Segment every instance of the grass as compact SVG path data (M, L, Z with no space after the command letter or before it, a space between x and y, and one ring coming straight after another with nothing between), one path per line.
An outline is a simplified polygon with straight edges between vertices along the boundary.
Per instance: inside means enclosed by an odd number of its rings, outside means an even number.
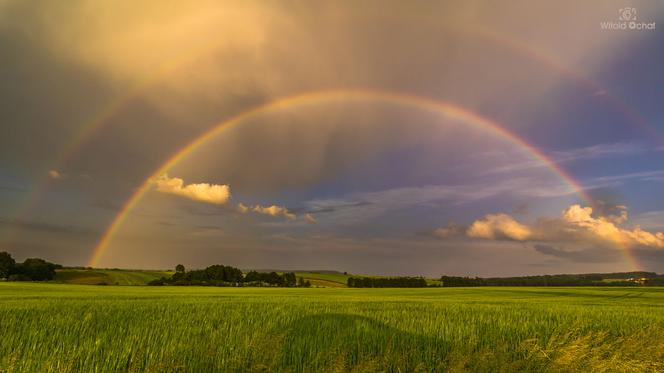
M74 286L58 284L0 283L0 372L152 371L201 371L355 372L480 371L493 372L664 371L664 288L473 288L383 289L312 288L308 289L260 288Z

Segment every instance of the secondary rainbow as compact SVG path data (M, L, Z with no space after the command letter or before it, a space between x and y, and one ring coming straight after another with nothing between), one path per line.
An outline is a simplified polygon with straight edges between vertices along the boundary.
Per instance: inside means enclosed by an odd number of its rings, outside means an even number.
M134 82L128 90L117 96L101 107L87 120L79 128L63 146L62 151L57 154L53 162L52 168L60 171L74 155L116 116L129 106L133 101L146 93L150 89L165 81L172 74L197 59L213 52L219 47L218 43L213 41L196 46L190 48L176 58L165 61L151 72L142 76ZM45 172L43 178L38 182L37 187L27 195L22 207L15 215L18 220L23 220L32 210L46 193L50 186L50 176Z
M318 91L295 95L275 100L238 114L214 126L194 139L171 156L143 182L126 202L104 232L94 249L87 266L96 266L107 250L112 239L131 211L151 188L154 179L165 173L200 146L226 131L263 115L283 110L325 103L352 101L381 102L401 106L411 107L430 112L485 130L495 136L516 145L525 150L534 158L541 162L570 186L582 199L586 203L590 205L592 200L586 193L584 188L547 156L518 136L510 132L497 123L457 105L450 103L408 94L358 89L351 90L340 90ZM634 269L638 268L638 264L627 247L623 247L623 253L627 261Z

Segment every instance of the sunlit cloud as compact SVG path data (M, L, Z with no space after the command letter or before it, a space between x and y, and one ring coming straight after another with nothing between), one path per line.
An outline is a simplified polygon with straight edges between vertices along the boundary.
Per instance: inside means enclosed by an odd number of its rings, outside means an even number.
M249 211L249 207L245 205L242 203L238 203L237 206L237 211L243 214L247 213Z
M155 181L157 187L157 191L163 193L176 195L193 200L220 205L225 204L230 198L230 187L226 185L211 184L207 183L189 184L185 185L183 179L175 177L171 178L164 174Z
M618 213L604 216L594 217L592 207L583 207L576 204L565 209L559 218L542 218L531 225L519 222L511 216L506 214L489 214L482 218L475 221L462 233L471 238L478 238L490 240L503 240L545 242L576 241L594 243L599 242L621 245L657 248L664 248L664 233L646 231L637 226L631 229L619 227L628 220L627 206L617 206ZM452 233L446 228L438 228L433 233L442 238L449 236L441 233Z
M473 238L496 239L507 239L519 241L523 241L528 239L532 236L532 232L530 228L518 222L510 216L505 214L489 214L482 219L475 221L466 231L467 236Z
M113 74L121 78L131 77L139 74L154 73L156 68L164 66L164 61L186 58L190 55L199 56L211 49L257 45L264 37L265 18L271 13L264 7L247 3L223 6L223 2L205 0L195 4L177 3L165 6L160 2L148 1L130 5L116 2L96 2L74 1L67 7L52 7L46 4L33 10L36 24L48 33L49 44L56 52L73 60ZM58 26L63 20L67 23L67 27ZM212 34L218 35L213 41L208 36ZM75 43L67 42L73 38L80 42ZM115 27L121 21L123 28ZM52 17L42 16L50 13Z
M308 213L304 215L304 218L306 222L312 224L316 224L317 222L317 220L310 214Z
M50 170L48 173L48 174L50 178L55 180L64 178L65 176L64 174L56 170Z
M277 217L281 216L285 217L290 220L296 220L296 215L290 212L287 208L275 205L273 205L266 207L257 205L252 208L253 212L272 216Z

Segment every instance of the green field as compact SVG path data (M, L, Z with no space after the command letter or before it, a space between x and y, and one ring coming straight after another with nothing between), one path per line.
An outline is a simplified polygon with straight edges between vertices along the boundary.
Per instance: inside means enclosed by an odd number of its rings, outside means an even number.
M23 283L0 283L0 372L183 371L283 371L292 372L343 371L366 372L379 371L402 372L431 371L575 371L664 371L664 288L452 288L394 289L155 287L129 287Z
M71 284L94 285L145 285L150 281L164 277L168 277L172 276L174 272L168 271L129 270L113 269L68 269L60 269L56 270L55 282L59 282Z
M312 286L329 287L346 287L347 279L352 276L339 273L329 273L307 272L295 272L297 277L301 277L311 282Z

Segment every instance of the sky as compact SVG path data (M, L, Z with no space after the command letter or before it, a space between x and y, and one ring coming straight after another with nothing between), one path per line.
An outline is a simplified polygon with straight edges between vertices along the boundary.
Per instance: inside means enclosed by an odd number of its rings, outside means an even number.
M165 269L180 263L191 269L219 263L247 269L322 269L374 275L493 276L645 270L664 273L664 22L664 5L650 1L508 1L368 1L364 2L244 1L71 1L65 2L0 0L0 248L20 260L35 256L69 266Z

